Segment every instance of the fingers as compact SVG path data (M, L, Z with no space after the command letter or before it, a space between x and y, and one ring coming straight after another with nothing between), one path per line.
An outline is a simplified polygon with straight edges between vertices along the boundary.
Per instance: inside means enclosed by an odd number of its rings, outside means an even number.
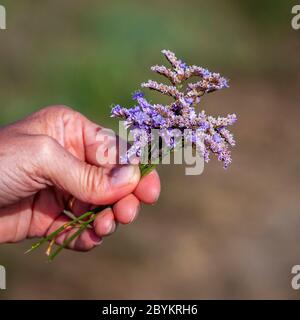
M116 229L117 223L128 224L134 221L138 214L140 207L140 202L132 193L119 201L111 208L107 208L100 213L98 215L93 225L94 229L87 229L77 238L72 241L66 248L79 251L88 251L101 244L104 237L112 234ZM78 226L77 228L70 228L61 233L56 239L56 244L61 245L78 230ZM60 215L52 224L47 233L48 235L69 221L68 216ZM77 202L77 210L82 210L86 204Z
M86 229L81 235L72 241L66 248L78 251L88 251L101 244L103 239L97 235L93 229ZM55 242L57 245L61 245L76 232L79 228L70 228L63 232L56 238ZM69 221L67 217L61 215L61 216L56 219L48 231L48 235Z
M140 172L138 166L132 165L119 165L112 168L104 168L91 165L79 160L67 151L53 139L45 136L41 142L43 147L42 156L39 165L43 177L52 184L68 192L81 201L98 205L103 205L113 203L131 193L136 187L140 178Z
M124 224L128 224L135 220L138 214L140 207L140 201L132 193L118 201L114 204L113 208L109 207L99 213L94 223L95 233L100 237L108 236L113 233L116 229L116 224L119 223ZM76 199L73 206L72 211L74 215L78 216L90 210L91 210L92 206L86 203L84 203Z
M79 251L88 251L101 244L104 237L112 234L116 229L117 223L128 224L132 222L137 218L140 208L140 201L147 203L153 203L157 201L160 191L160 181L157 172L155 171L142 178L133 195L132 193L124 197L115 203L112 208L108 208L99 213L93 225L95 229L89 229L85 231L76 239L71 242L68 248ZM74 205L74 212L76 215L81 214L86 211L90 210L90 205L81 201L76 201ZM64 233L57 238L56 242L61 245L66 239L76 232L77 228ZM57 227L58 227L69 220L65 217L60 217Z
M111 208L106 208L108 209L103 210L103 212L99 214L94 222L94 226L95 232L99 237L102 237L107 236L113 233L116 229L116 223L114 214Z
M109 235L115 231L116 227L116 222L123 224L128 224L135 220L139 212L140 208L140 201L150 204L154 203L157 201L160 191L160 182L159 177L156 171L155 171L142 178L136 189L133 194L129 194L115 203L113 207L113 212L111 209L107 209L101 214L97 218L94 224L96 234L101 237ZM73 213L78 216L91 209L91 207L89 204L76 200L73 207Z
M98 166L103 166L108 167L112 164L118 163L119 154L123 155L126 151L127 143L116 135L112 130L100 127L86 118L83 118L83 126L86 162ZM142 178L137 187L134 193L140 201L149 204L155 203L158 199L160 192L160 180L156 171L153 172Z
M147 204L151 204L156 203L158 199L160 194L161 187L160 185L160 181L158 173L155 170L141 179L137 187L134 192L134 195L141 201Z
M95 232L91 229L86 229L81 235L76 238L68 245L67 249L69 249L79 251L88 251L99 245L103 242L102 238L97 236ZM75 228L60 235L56 240L56 244L61 245L62 245L64 241L71 237L71 236L79 229Z
M102 211L103 212L98 213L97 217L93 224L96 234L100 237L108 236L114 232L116 228L116 224L114 215L111 207L107 207L107 208ZM79 200L75 199L74 199L72 207L70 209L73 214L77 217L97 207L87 203L85 203Z
M128 224L134 221L136 218L138 214L140 207L140 201L132 194L131 194L127 196L118 201L113 207L114 214L117 221L123 224Z

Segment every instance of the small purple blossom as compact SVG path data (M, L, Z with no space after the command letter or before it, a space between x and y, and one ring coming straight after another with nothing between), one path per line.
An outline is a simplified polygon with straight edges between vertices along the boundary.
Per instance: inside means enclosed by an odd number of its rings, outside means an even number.
M206 121L200 121L199 124L199 128L204 131L206 131L210 128L210 124Z
M186 63L181 62L179 65L181 69L182 69L186 70L187 68L187 67Z
M237 118L235 114L230 114L225 117L215 117L207 115L204 110L197 112L195 106L200 103L203 96L214 91L228 87L228 81L218 73L211 72L204 68L195 65L189 66L176 57L174 53L168 50L161 51L171 65L171 69L164 66L153 66L151 70L166 77L170 81L172 85L167 85L150 80L140 85L144 88L149 88L174 99L173 103L167 105L155 104L151 104L145 97L143 92L137 90L133 95L132 99L138 103L134 107L127 109L117 105L112 109L111 116L125 120L127 126L131 130L133 138L133 144L128 151L126 156L128 159L133 156L141 156L144 147L148 149L153 138L153 129L157 129L160 137L170 150L176 149L179 132L184 134L187 129L189 131L188 140L194 145L196 150L201 154L206 162L209 161L211 153L215 154L220 162L222 160L224 168L227 168L232 161L229 148L235 145L234 137L227 128L236 122ZM188 83L185 87L181 85L192 77L198 77L198 81ZM152 154L160 151L154 150Z
M190 105L194 103L194 99L191 97L185 97L184 99L186 103Z
M221 136L217 133L216 132L213 136L213 140L217 143L220 143L222 140Z
M124 119L127 119L129 115L130 114L129 109L121 107L120 105L116 105L116 106L112 108L111 115L111 117L116 117Z
M162 127L165 121L164 117L161 115L157 113L158 114L156 114L152 117L153 121L154 128L157 128Z
M138 100L139 98L143 98L144 97L144 93L140 91L137 91L133 94L132 99L134 100Z

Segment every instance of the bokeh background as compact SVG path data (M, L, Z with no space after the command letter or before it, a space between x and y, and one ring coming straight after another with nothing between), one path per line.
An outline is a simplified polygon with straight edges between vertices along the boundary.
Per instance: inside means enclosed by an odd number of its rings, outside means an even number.
M166 48L173 50L189 63L199 64L226 75L230 80L231 88L208 96L203 101L203 108L213 115L237 112L239 119L233 130L239 143L233 152L234 164L226 172L216 160L207 165L202 176L185 176L183 166L161 166L162 192L160 200L155 206L143 207L139 219L128 227L122 227L100 247L88 254L65 252L52 264L46 264L42 251L24 257L23 253L31 242L0 246L0 263L6 267L8 275L7 291L0 291L0 298L21 299L57 299L206 298L258 298L300 298L300 292L292 290L290 282L292 265L300 264L300 150L299 146L300 88L300 32L291 28L291 8L297 2L284 0L203 1L195 0L110 1L80 0L0 1L7 9L7 31L0 31L0 124L4 125L50 104L65 104L71 106L103 125L116 128L116 124L109 117L111 103L131 105L130 96L142 81L154 77L149 69L150 65L162 62L161 49ZM158 96L150 96L154 101Z

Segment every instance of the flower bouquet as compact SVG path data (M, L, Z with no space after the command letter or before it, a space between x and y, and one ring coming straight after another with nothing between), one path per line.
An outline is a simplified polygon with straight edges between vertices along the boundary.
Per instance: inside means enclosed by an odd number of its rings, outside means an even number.
M199 155L204 162L209 162L211 154L215 154L218 160L222 162L225 170L232 162L230 148L235 145L235 141L228 127L236 122L236 114L230 114L225 117L214 117L206 114L204 110L196 111L196 106L200 104L202 97L206 94L228 87L228 81L218 73L211 72L204 68L195 65L189 66L181 60L176 57L174 53L168 50L161 50L172 68L157 65L152 67L151 70L165 77L170 81L170 85L163 84L152 80L142 83L141 87L150 89L172 98L172 102L166 105L150 103L145 97L143 92L138 91L133 94L134 106L130 108L125 108L118 105L114 106L111 111L111 116L122 120L124 125L129 131L133 141L132 145L126 150L125 154L121 154L119 160L121 164L129 163L134 159L138 158L142 177L148 174L161 162L166 155L179 150L189 145L193 151ZM28 252L36 249L46 242L50 242L47 250L48 260L51 261L87 228L92 228L92 224L98 213L105 208L101 206L96 208L77 217L72 217L70 221L33 245ZM64 243L53 250L56 237L70 227L78 229L74 234L64 241Z

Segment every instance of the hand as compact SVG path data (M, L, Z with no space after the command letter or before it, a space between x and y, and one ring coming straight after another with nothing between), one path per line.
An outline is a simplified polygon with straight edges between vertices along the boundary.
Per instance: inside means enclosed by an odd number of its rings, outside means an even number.
M113 204L112 208L108 208L99 214L94 223L94 228L88 229L70 244L69 249L84 251L91 249L102 242L103 237L115 232L117 222L124 224L132 222L138 214L140 202L151 204L157 201L160 191L160 184L158 175L155 171L140 180L140 173L137 165L99 165L96 154L99 147L111 148L97 138L105 130L82 115L67 107L61 106L54 106L43 109L21 121L0 129L0 243L20 241L27 238L46 236L69 220L62 212L67 206L70 199L76 197L72 207L74 215L79 215L98 205ZM75 230L69 230L57 237L56 243L61 244Z

